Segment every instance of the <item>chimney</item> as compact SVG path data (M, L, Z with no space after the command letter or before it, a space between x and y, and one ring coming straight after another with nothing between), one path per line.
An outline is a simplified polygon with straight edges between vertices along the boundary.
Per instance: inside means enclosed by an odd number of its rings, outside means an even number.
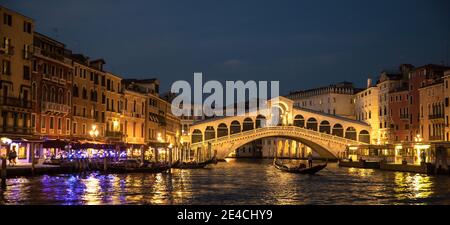
M372 85L372 80L373 79L369 78L367 80L367 88L370 88Z

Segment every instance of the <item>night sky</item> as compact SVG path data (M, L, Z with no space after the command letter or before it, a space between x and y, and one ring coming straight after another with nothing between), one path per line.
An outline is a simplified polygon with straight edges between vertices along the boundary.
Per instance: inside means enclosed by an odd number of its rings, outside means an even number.
M75 53L82 53L93 58L103 58L107 61L106 69L125 78L157 78L161 80L163 91L168 90L174 80L193 80L193 72L204 72L204 79L231 80L280 80L281 91L284 95L291 90L311 88L341 81L351 81L364 88L368 75L375 79L382 69L396 69L400 63L410 63L416 65L431 63L441 64L447 61L450 42L450 0L368 1L281 1L211 0L173 1L169 0L153 1L117 1L95 0L59 1L41 0L37 1L1 0L3 5L35 19L37 31L55 38L64 43Z

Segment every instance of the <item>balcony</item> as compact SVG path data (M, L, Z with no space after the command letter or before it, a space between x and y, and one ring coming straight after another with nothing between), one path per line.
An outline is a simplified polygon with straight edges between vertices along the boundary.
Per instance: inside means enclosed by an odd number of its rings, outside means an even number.
M8 45L2 45L0 51L0 53L10 56L14 55L14 46Z
M22 99L14 97L8 97L0 96L0 105L3 106L7 106L23 108L30 109L32 108L32 103L33 102Z
M401 114L400 117L401 120L409 120L409 114Z
M68 114L70 111L70 106L63 104L48 102L42 102L41 107L42 112L53 114Z
M33 134L33 128L27 127L8 126L7 126L0 126L0 133L9 134L27 135L29 135Z
M123 133L119 131L106 131L105 133L105 137L108 138L121 138L123 137Z
M434 122L437 122L444 123L444 114L432 114L434 115L429 115L428 119Z
M430 136L429 139L431 141L445 141L444 136Z
M64 55L56 53L50 51L44 50L40 48L35 46L34 49L35 55L40 56L42 56L56 60L64 62L65 60Z

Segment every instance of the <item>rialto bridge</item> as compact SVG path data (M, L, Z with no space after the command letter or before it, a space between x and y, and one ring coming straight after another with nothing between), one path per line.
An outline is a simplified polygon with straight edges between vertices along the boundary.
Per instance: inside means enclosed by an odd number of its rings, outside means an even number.
M264 138L285 138L294 140L303 144L311 148L322 157L327 158L336 158L339 152L344 151L348 145L360 145L369 144L371 128L368 124L358 121L346 118L310 110L299 108L294 108L292 100L283 97L279 97L267 101L267 106L265 112L251 113L240 116L219 117L199 122L192 125L189 129L189 137L184 139L190 143L190 148L195 150L208 148L211 151L217 151L217 158L224 158L238 148L253 141Z

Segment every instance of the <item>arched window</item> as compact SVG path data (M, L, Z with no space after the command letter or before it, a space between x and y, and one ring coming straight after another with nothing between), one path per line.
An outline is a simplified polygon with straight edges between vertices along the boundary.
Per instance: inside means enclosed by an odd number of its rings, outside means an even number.
M208 126L205 131L205 141L207 140L214 139L215 137L215 131L213 127L212 126Z
M319 132L324 133L330 134L331 133L331 129L330 124L328 121L324 120L325 121L321 121L319 129Z
M346 130L345 134L345 138L353 140L357 140L356 137L357 136L356 133L357 133L355 128L351 127L348 127Z
M368 131L364 130L360 131L358 139L361 142L368 143L369 145L370 141L370 135Z
M192 134L192 143L202 142L203 140L203 136L201 131L197 129L195 129Z
M253 120L250 118L245 118L243 122L243 131L253 130L254 128Z
M256 118L256 128L261 128L266 126L266 117L262 115L258 115Z
M303 127L305 127L305 120L303 116L301 115L296 115L294 118L294 126Z
M218 139L220 137L227 136L228 134L228 128L226 124L222 123L218 125L217 131L217 135Z
M317 131L318 125L317 120L314 118L309 118L307 121L307 129L309 129Z
M333 126L332 133L333 135L341 137L344 137L343 126L340 124L336 124Z
M230 134L233 134L241 132L241 126L239 122L237 121L232 121L231 125L230 126Z

